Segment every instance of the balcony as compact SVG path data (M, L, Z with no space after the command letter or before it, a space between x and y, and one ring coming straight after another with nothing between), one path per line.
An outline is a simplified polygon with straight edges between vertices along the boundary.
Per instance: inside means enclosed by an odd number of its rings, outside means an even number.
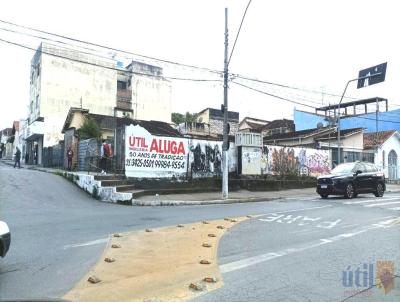
M184 134L195 135L210 135L210 125L205 123L190 122L186 122L179 125L179 129L180 133Z
M117 89L117 103L118 101L127 102L131 102L132 98L132 90L128 89Z

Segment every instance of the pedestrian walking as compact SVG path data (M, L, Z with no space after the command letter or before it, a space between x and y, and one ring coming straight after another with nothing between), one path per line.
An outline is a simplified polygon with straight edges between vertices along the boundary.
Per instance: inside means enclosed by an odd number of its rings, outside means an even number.
M107 163L108 159L111 155L111 150L109 144L108 145L104 139L102 141L101 151L100 168L102 169L101 174L105 175L107 172Z
M29 164L29 155L28 150L25 155L25 164Z
M74 154L73 150L72 150L71 146L69 146L67 152L68 169L70 172L72 169L72 162Z
M18 168L22 168L20 166L21 152L19 148L17 147L16 146L15 161L14 167L15 169L18 164Z

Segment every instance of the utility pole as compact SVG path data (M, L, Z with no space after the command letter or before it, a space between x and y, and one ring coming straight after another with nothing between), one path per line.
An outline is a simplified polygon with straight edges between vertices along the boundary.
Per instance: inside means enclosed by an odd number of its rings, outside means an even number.
M252 0L249 0L243 15L236 37L228 60L228 8L225 8L225 38L224 61L224 103L222 107L224 116L223 121L223 142L222 165L223 170L222 175L222 198L227 200L228 196L228 192L229 162L228 164L229 158L228 153L229 147L228 134L229 136L228 113L228 67L232 57L246 14Z
M223 133L222 168L222 198L227 200L228 196L228 179L229 175L228 170L229 166L228 165L228 151L229 147L228 138L228 82L228 8L225 8L225 36L224 59L224 94L223 115L224 113L223 120Z

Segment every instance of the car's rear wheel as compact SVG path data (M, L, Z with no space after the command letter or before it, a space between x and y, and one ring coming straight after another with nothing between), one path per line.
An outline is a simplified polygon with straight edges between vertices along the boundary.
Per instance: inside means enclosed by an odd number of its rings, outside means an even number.
M384 187L382 183L378 183L376 186L376 188L374 194L377 197L382 197L384 194Z
M320 194L321 198L325 199L328 198L328 194Z
M351 183L347 184L347 185L345 189L345 198L349 199L353 198L355 193L354 191L354 187L352 183Z

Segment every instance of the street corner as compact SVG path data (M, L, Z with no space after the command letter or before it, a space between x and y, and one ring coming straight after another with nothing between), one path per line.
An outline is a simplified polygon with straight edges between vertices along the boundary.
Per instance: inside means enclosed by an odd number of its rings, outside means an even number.
M72 301L152 301L185 301L224 286L218 263L217 254L219 241L228 229L250 218L246 217L230 217L218 220L201 221L189 224L179 224L166 227L114 234L110 236L108 244L96 265L63 297Z

